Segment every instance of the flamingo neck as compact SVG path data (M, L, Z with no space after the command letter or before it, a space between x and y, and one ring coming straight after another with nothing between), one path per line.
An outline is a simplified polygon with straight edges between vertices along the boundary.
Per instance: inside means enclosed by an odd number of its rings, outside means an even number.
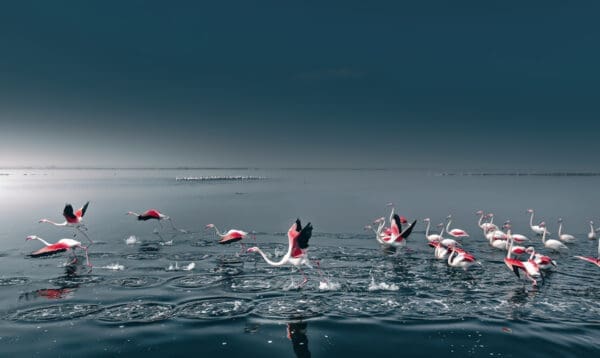
M482 212L479 219L478 224L479 228L480 227L482 226L482 222L484 215L484 213Z
M599 261L600 259L600 238L598 241L598 255L597 257Z
M31 239L34 239L40 241L46 246L48 246L52 245L43 239L39 237L36 236Z
M218 236L222 237L226 235L222 234L216 226L217 225L213 225L213 227L215 230Z
M393 221L393 217L395 213L395 207L392 207L392 208L389 219L390 223L390 226Z
M545 245L546 241L546 235L547 231L545 227L543 228L542 241Z
M559 224L558 234L559 238L562 234L562 220Z
M449 218L445 228L448 233L450 230L450 228L449 228L452 221L451 217L450 220Z
M426 229L426 233L425 234L427 238L429 235L429 231L431 222L429 221L427 221Z
M66 221L61 223L57 223L47 219L43 219L39 221L41 222L48 223L53 225L56 226L67 226L68 224L68 222Z
M513 244L513 240L510 229L509 231L508 229L507 234L507 239L509 242L509 244L507 252L507 258L511 258Z
M534 213L533 211L529 214L531 214L530 217L530 227L534 226L533 225L533 221Z
M267 263L272 266L281 266L286 263L288 262L291 251L291 247L281 260L277 262L270 260L267 256L260 248L256 247L256 251L260 254Z

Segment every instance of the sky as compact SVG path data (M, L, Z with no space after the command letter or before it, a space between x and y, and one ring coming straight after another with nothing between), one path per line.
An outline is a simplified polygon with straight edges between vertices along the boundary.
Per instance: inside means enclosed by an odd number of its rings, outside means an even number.
M481 168L485 169L598 170L596 149L600 110L600 46L599 3L592 1L271 1L59 1L11 1L0 6L0 167L82 166L87 167L226 167Z

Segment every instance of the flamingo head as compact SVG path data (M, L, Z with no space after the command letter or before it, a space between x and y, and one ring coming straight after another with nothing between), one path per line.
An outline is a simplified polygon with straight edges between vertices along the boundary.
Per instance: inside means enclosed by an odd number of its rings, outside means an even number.
M507 230L511 229L511 225L510 221L508 221L504 223L503 228Z
M489 218L495 217L494 216L494 214L492 213L490 213L485 216Z
M50 221L47 219L41 219L37 222L40 223L45 223Z
M366 225L365 227L364 225L364 230L368 230L373 228L372 227L371 225Z
M386 220L385 219L384 217L383 217L382 217L375 219L373 222L373 223L378 224Z
M386 205L386 206L391 207L395 206L394 205L392 202L388 202Z
M535 250L533 246L530 246L526 248L525 252L528 254L536 253L535 252Z
M544 221L540 222L538 226L545 229L546 225Z
M425 222L430 222L430 218L426 218L422 220Z
M482 210L478 210L475 214L476 215L483 215L484 212Z
M533 213L535 211L532 209L527 209L528 214L529 213Z
M400 216L400 221L402 224L406 224L408 223L407 219L403 216Z
M259 248L257 247L250 247L252 248L248 248L247 251L249 253L253 253L258 252Z
M213 228L216 226L213 224L208 224L204 227L207 229L209 228Z
M131 211L129 211L125 214L128 215L138 216L138 214Z
M439 223L438 222L437 227L443 227L444 225L444 223Z
M31 235L26 237L26 241L32 240L36 240L40 238L39 237L35 235Z
M558 218L558 222L561 223L563 222L563 219L562 218Z

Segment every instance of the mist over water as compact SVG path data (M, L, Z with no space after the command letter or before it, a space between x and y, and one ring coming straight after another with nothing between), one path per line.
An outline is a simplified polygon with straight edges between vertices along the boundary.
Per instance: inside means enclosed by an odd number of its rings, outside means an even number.
M0 193L4 202L0 207L2 251L0 334L5 354L88 356L186 356L191 352L227 356L312 356L388 354L391 345L410 356L461 354L484 356L548 355L575 356L597 352L600 316L597 267L577 259L573 255L595 256L597 241L587 239L588 220L599 220L594 189L600 183L597 176L440 175L436 170L266 170L259 169L183 170L2 170ZM556 232L558 216L564 218L565 230L578 238L566 254L549 254L559 263L537 290L505 267L502 252L488 245L477 226L476 209L494 213L497 223L510 218L514 231L527 235L538 251L547 252L528 228L527 208L536 209L536 221L544 219L552 232ZM255 239L245 238L246 247L258 245L275 260L287 251L286 231L297 217L316 228L310 241L309 256L319 261L319 268L304 269L310 278L305 287L298 288L303 276L295 270L268 266L260 256L242 251L239 244L220 246L214 233L203 228L212 222L223 231L233 227L255 233ZM81 252L78 265L64 266L69 259L67 254L35 259L26 256L42 244L23 240L33 233L52 242L72 235L72 230L36 223L42 216L59 221L65 201L77 207L90 200L85 220L95 244L89 248L94 269L88 273ZM454 227L465 229L472 235L461 242L481 263L464 272L434 258L424 236L423 218L430 217L434 225L452 213ZM371 233L362 228L376 218L389 215L388 201L394 203L397 211L411 220L420 219L405 248L396 253L382 252ZM126 211L142 211L153 207L172 217L177 228L186 229L185 233L125 215Z

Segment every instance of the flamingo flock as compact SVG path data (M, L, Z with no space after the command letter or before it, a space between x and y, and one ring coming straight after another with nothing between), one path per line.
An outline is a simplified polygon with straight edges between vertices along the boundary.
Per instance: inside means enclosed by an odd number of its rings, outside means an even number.
M511 222L507 220L501 230L493 223L494 215L480 210L475 213L478 217L477 224L482 231L482 237L494 248L505 252L504 263L518 278L522 274L536 286L544 280L543 272L557 267L556 261L549 256L537 252L533 244L526 247L518 245L530 241L526 235L513 233ZM272 260L270 256L257 246L252 247L246 250L242 241L249 235L247 231L232 228L222 233L214 223L206 224L205 229L213 229L219 238L218 243L224 245L240 242L243 251L250 253L258 253L268 265L276 267L287 265L297 269L303 276L301 287L309 280L302 267L314 268L308 256L309 241L314 231L311 222L302 227L301 219L296 219L287 232L288 244L287 252L277 261ZM443 221L437 224L438 232L432 232L430 217L422 220L425 224L425 238L428 245L434 249L434 258L445 261L449 267L456 267L466 270L474 264L481 264L474 255L463 248L461 242L468 238L474 240L465 230L451 227L453 220L449 214ZM84 251L87 265L91 271L92 265L89 258L89 247L95 243L87 234L88 228L82 223L90 202L87 202L75 212L71 204L66 204L63 210L64 222L59 223L45 218L38 221L60 227L68 227L75 230L74 237L81 233L89 242L88 246L73 238L63 238L53 244L35 235L27 236L26 241L38 240L45 246L29 254L33 258L52 255L68 251L73 255L67 265L72 265L78 262L76 250ZM378 244L384 249L395 252L407 246L407 242L417 222L416 218L410 223L406 218L396 213L392 203L388 224L385 217L378 218L364 228L372 231ZM547 238L550 234L544 221L534 224L534 209L528 209L530 229L535 236L542 235L540 240L544 248L552 252L562 254L570 251L567 245L576 241L575 236L563 232L564 222L562 218L558 219L557 239ZM171 218L155 209L149 209L140 214L130 211L125 214L137 217L138 221L156 220L163 229L161 221L169 221L172 229L178 232L188 233L188 231L176 228ZM600 239L596 256L574 256L600 267ZM598 231L591 220L588 239L595 239ZM445 233L453 238L444 238Z

